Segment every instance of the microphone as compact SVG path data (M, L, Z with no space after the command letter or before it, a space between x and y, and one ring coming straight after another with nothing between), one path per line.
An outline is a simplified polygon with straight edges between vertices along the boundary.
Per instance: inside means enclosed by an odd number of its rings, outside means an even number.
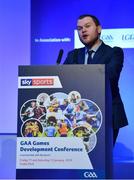
M60 49L56 63L58 66L61 62L62 57L63 55L63 49Z

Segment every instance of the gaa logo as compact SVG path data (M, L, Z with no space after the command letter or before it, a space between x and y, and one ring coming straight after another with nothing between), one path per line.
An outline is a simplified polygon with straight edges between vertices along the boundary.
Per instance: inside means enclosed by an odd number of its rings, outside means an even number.
M98 177L95 172L87 171L85 172L84 173L84 177L87 178L98 178Z

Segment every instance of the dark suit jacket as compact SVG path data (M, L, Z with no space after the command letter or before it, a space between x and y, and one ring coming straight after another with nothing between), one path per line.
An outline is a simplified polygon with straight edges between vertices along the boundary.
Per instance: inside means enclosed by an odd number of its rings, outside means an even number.
M112 95L112 111L113 125L114 129L118 129L121 127L128 125L127 117L126 116L123 104L120 96L118 84L120 73L122 69L123 65L124 55L122 49L118 47L115 47L113 48L103 43L102 43L95 54L91 63L92 64L106 64L109 77ZM69 52L65 61L64 64L84 64L85 58L85 48L80 48L78 49L74 49L74 50Z

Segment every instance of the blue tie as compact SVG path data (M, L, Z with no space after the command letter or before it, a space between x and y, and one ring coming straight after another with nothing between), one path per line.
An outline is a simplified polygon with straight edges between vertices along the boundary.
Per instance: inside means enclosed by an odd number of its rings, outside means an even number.
M92 53L95 51L91 50L89 52L88 50L88 55L87 64L91 64L93 59L92 57Z

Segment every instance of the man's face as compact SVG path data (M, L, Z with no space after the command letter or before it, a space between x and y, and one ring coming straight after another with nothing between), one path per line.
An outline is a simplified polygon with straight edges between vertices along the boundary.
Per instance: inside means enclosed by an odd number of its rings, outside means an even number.
M78 20L77 25L78 33L80 40L83 44L87 46L91 46L94 45L94 44L99 37L99 35L101 32L101 26L96 26L96 25L92 18L90 17L86 17L82 19L80 19Z
M32 101L31 103L31 107L36 107L36 102Z

